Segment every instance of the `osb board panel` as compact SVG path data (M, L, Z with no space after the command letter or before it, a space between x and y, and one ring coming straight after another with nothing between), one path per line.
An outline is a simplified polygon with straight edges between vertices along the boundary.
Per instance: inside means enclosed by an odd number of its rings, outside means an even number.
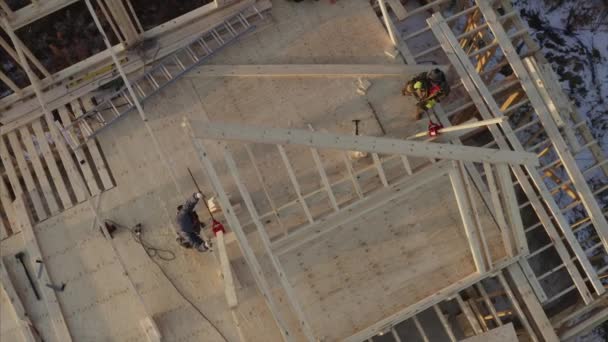
M432 184L423 186L391 202L382 209L339 227L319 241L307 244L283 256L285 268L308 317L319 336L324 336L331 340L343 338L395 312L400 308L413 304L460 279L476 272L448 176L444 176Z

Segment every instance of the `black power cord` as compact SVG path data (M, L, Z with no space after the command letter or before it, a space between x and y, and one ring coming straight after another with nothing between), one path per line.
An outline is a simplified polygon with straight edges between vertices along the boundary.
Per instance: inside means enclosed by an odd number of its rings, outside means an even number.
M150 244L143 239L143 228L141 224L137 224L132 228L128 228L117 224L106 219L106 222L117 227L123 227L130 231L132 237L137 243L141 245L149 258L157 267L174 289L203 319L209 323L222 338L224 341L229 342L227 338L211 320L190 300L184 294L171 279L160 265L155 258L156 257L164 261L173 261L176 257L175 253L172 251L155 247Z

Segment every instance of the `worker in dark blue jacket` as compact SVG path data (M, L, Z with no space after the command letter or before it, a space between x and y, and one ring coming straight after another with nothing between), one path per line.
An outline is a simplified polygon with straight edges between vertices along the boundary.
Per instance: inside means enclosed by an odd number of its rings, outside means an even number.
M177 215L176 219L177 227L177 236L176 240L182 247L189 248L194 248L202 252L211 250L211 243L201 238L201 228L205 226L200 221L196 212L194 209L199 200L200 200L204 197L201 193L194 193L192 197L187 200L184 204L177 207Z

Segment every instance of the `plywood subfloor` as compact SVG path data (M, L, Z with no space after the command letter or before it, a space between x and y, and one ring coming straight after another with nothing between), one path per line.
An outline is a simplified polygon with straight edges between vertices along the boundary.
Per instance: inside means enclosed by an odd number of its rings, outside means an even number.
M381 209L342 226L329 233L323 239L304 245L282 257L287 272L308 317L316 332L332 341L342 339L399 310L423 299L476 271L448 175L431 184L424 185L392 201Z

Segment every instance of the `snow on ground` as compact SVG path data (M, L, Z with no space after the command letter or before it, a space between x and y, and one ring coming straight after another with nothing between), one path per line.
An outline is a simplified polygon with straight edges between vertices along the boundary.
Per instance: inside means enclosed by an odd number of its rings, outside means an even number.
M512 0L513 4L529 27L531 34L540 45L546 58L552 63L553 68L559 76L563 88L578 109L586 118L592 133L604 152L608 151L608 2L601 0ZM576 340L588 342L605 341L608 335L608 329L605 324L580 337ZM585 168L593 164L588 153L582 153L576 156L581 168ZM604 183L608 180L601 178L597 172L591 182ZM608 198L604 197L605 201L604 205L608 205Z

